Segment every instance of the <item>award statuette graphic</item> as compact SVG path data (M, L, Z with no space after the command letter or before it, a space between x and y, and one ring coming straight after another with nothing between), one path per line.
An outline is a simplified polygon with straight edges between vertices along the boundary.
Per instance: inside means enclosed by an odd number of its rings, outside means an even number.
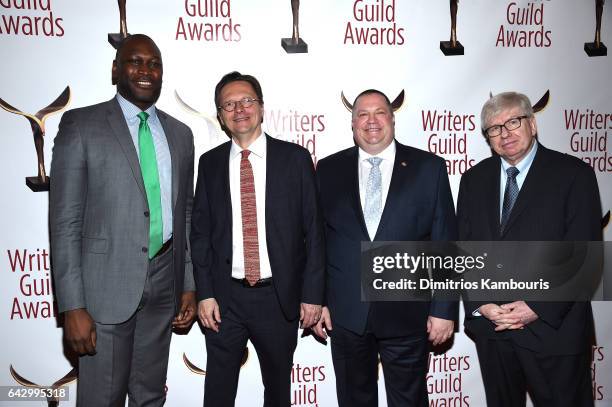
M41 389L52 389L56 390L67 384L71 383L77 379L77 373L76 368L73 369L64 376L55 382L50 386L41 386L30 381L26 379L17 373L14 369L12 365L10 365L10 373L16 382L23 386L32 388ZM53 396L47 396L48 407L58 407L60 403L60 397L56 397L52 395Z
M189 370L194 373L200 375L204 375L204 377L207 373L206 371L197 366L188 359L185 353L183 353L183 361ZM241 368L244 367L247 362L249 358L249 351L248 347L245 347L242 358L240 364Z
M534 113L538 113L544 110L547 106L549 102L550 98L550 90L547 90L541 98L534 105L533 103L532 109ZM493 93L489 91L489 97L493 99Z
M291 0L292 14L293 25L292 38L281 38L281 44L282 48L288 53L308 53L308 45L300 38L299 33L299 10L300 0Z
M126 0L118 0L119 11L120 15L120 33L108 33L108 42L116 49L117 49L122 40L126 38L129 34L128 35L126 16Z
M444 55L449 56L464 55L464 48L462 44L457 40L456 28L457 16L458 4L459 0L450 0L451 27L450 41L440 41L440 49Z
M403 105L405 97L405 93L403 89L393 101L392 100L391 106L394 113L398 111ZM342 90L341 95L341 100L346 109L350 112L352 111L353 107L353 106L346 98Z
M38 176L26 177L26 185L34 192L49 191L49 178L46 174L44 160L44 149L45 121L47 117L64 109L69 104L71 95L69 86L67 86L58 98L49 105L39 111L34 115L23 112L12 106L0 98L0 107L9 112L26 117L30 123L32 129L38 162Z
M584 44L584 49L589 57L606 56L607 54L607 48L601 41L601 26L603 10L605 0L595 0L596 6L596 23L595 38L594 42Z

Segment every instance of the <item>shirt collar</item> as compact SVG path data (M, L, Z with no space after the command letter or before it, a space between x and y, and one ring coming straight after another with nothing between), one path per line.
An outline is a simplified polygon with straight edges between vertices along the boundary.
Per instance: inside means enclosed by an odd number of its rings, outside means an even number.
M142 111L141 109L126 99L117 92L116 98L120 106L123 113L125 119L131 121L135 119L140 120L137 115ZM149 120L157 118L155 105L151 105L145 112L149 115Z
M394 159L396 150L395 140L393 140L385 149L378 154L374 155L368 153L360 147L358 148L359 154L359 160L364 161L372 157L378 157L382 159L390 161Z
M519 170L519 174L524 172L525 170L529 168L533 161L535 157L537 150L537 146L538 144L537 139L534 139L533 144L528 153L521 161L514 166ZM505 173L508 168L513 166L507 162L503 157L499 157L501 158L502 169Z
M267 142L265 134L264 135L262 131L257 138L249 145L248 149L251 153L260 158L265 158L266 152ZM234 138L232 138L230 153L230 158L235 158L240 155L243 148L239 146L236 142Z

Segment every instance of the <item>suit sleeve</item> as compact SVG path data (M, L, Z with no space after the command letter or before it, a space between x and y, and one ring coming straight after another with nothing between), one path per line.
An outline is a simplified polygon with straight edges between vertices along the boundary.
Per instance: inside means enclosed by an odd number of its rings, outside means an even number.
M566 204L565 223L563 241L602 241L601 216L601 205L599 191L596 177L592 168L586 164L580 165L567 193ZM574 304L573 302L527 302L531 309L537 314L541 320L555 328L560 328L566 315L571 309Z
M302 209L303 229L306 254L306 261L303 276L303 280L301 298L301 302L311 304L321 305L324 301L325 277L325 248L323 222L317 184L315 177L314 168L310 155L304 150L300 150L298 161L301 168L302 202Z
M437 179L437 195L433 220L431 238L434 241L453 241L457 239L457 224L451 190L445 165L443 160L439 160ZM429 315L435 317L452 320L457 322L458 318L458 301L442 301L433 299L431 303Z
M186 242L185 265L185 271L183 289L185 291L195 291L195 284L193 272L193 266L191 258L191 251L190 236L193 201L194 155L193 135L190 129L188 132L190 143L190 151L187 158L188 164L186 190L185 202L186 202L185 212L186 226L185 224Z
M52 181L50 185L49 202L50 237L53 267L52 271L59 311L63 312L80 308L86 308L86 304L83 283L81 258L83 215L87 197L87 179L88 173L85 155L85 149L78 124L73 112L66 112L60 121L58 133L54 141L51 169Z
M211 234L211 225L209 200L207 195L206 178L204 160L202 155L199 161L199 168L193 205L191 231L190 230L191 254L197 299L198 301L209 298L214 298L213 281L211 265L212 265Z

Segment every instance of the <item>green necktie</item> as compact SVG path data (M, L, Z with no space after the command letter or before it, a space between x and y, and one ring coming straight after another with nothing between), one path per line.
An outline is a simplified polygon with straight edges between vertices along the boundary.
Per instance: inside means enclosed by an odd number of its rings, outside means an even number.
M150 222L148 255L150 259L155 256L163 244L163 234L160 186L156 156L156 154L151 131L147 122L149 116L145 111L138 114L140 121L138 136L141 172L144 182L149 209L149 216Z

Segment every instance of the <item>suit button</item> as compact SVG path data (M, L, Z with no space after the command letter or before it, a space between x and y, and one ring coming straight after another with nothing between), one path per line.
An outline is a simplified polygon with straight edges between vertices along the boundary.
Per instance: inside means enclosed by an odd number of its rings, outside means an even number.
M229 264L227 265L231 264L230 259L228 258L226 258L225 262L226 260L226 264Z
M147 253L148 252L148 248L146 247L142 247L142 251L143 253Z
M149 217L149 213L150 215L149 211L145 211L144 214L145 217Z

